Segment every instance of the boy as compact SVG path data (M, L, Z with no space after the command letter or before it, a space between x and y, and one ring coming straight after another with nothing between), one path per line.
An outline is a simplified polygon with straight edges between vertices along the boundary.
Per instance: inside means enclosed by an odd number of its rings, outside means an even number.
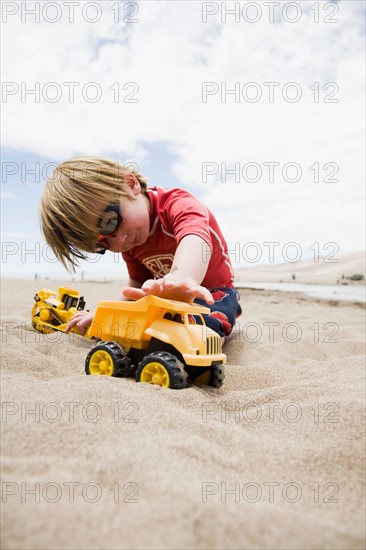
M210 308L211 313L205 317L206 324L223 337L230 333L241 311L238 292L234 289L232 269L226 243L215 218L193 195L179 188L168 189L157 187L147 188L146 180L139 172L103 158L89 157L74 158L59 165L45 185L41 201L41 225L44 236L56 256L69 271L75 271L78 259L86 259L86 253L104 253L108 250L121 253L127 265L130 285L122 290L121 300L138 299L148 294L152 294L165 298L200 303ZM93 313L80 311L70 321L67 331L76 324L83 334L92 321Z

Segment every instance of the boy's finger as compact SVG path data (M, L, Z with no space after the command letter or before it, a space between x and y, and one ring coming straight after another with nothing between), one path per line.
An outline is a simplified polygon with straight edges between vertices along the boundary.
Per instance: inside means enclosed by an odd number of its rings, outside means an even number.
M199 288L201 289L199 293L201 298L205 300L208 304L213 304L214 302L214 300L211 293L206 289L202 287Z
M190 290L193 289L200 288L200 284L199 286L194 280L190 278L187 278L183 280L183 283L184 287Z
M123 295L128 298L132 300L137 300L145 296L147 294L141 289L139 289L131 287L125 287L127 288L123 289Z
M86 331L86 327L82 326L81 326L78 324L77 326L81 335L84 336L84 335Z
M72 320L74 319L70 320L66 327L64 332L67 333L71 330L71 329L76 323L77 322Z
M156 281L152 280L147 280L149 281L144 281L146 282L142 285L141 289L145 291L149 291L153 288L156 283Z
M175 288L177 285L177 281L176 277L172 274L166 274L162 280L163 285L167 288Z

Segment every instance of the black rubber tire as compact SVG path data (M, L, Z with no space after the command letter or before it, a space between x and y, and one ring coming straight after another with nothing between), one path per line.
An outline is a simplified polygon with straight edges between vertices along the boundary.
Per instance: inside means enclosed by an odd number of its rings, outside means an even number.
M204 368L198 367L189 369L188 377L187 381L195 383L195 382L202 383L211 387L220 388L223 384L225 376L224 371L224 366L222 364ZM205 373L209 372L209 376L207 382L202 382L198 379Z
M161 351L163 352L155 352L147 355L139 362L136 374L136 381L141 383L141 376L145 367L150 363L158 363L163 367L168 374L168 378L169 378L167 387L171 389L184 389L187 385L187 373L185 372L183 363L174 355L168 352Z
M212 367L211 368L211 373L210 380L208 385L212 387L219 388L223 385L224 379L225 378L224 367L223 365L216 365Z
M131 370L130 361L124 348L119 344L113 341L100 341L93 345L88 354L85 361L85 371L87 375L93 374L90 370L90 361L95 352L102 351L107 353L112 361L113 369L110 376L117 377L125 377L131 375Z

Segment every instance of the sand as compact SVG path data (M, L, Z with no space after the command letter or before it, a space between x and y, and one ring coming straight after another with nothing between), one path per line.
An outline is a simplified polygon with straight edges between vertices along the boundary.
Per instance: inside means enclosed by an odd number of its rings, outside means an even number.
M313 250L313 259L295 262L289 261L283 263L275 264L266 263L262 265L248 263L247 267L235 270L237 281L254 282L293 282L293 274L297 283L330 285L343 284L358 284L347 279L356 274L362 274L366 279L365 255L365 251L347 253L341 255L335 254L333 246L329 246L328 254L325 256L318 256L317 249ZM289 259L296 258L296 249L289 249ZM254 259L255 250L251 250ZM363 282L359 284L365 284L364 280Z
M365 455L364 394L364 307L349 303L323 302L297 294L263 291L242 291L243 312L236 331L224 347L228 357L225 385L219 390L201 386L175 391L138 383L130 379L85 376L83 363L91 343L79 336L59 334L50 336L34 333L29 318L35 292L46 286L57 290L58 281L12 281L2 281L2 425L2 549L166 549L170 548L261 549L348 549L365 547L364 459ZM119 285L83 283L74 284L81 290L92 309L99 299L116 299Z

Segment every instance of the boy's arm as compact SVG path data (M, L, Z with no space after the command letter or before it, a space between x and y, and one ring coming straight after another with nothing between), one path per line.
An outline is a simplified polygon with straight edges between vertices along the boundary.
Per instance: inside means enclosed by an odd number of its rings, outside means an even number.
M208 250L208 246L205 240L196 235L186 235L180 242L176 250L172 267L170 273L160 279L149 279L142 285L141 289L131 288L127 288L123 290L124 296L128 299L139 299L147 294L151 294L165 298L192 302L196 298L202 298L208 303L213 303L214 301L211 294L208 289L200 285L206 274L211 254Z
M176 250L172 267L170 273L174 275L179 279L192 278L199 286L206 274L211 256L211 252L206 242L200 237L196 235L186 235L180 242Z

